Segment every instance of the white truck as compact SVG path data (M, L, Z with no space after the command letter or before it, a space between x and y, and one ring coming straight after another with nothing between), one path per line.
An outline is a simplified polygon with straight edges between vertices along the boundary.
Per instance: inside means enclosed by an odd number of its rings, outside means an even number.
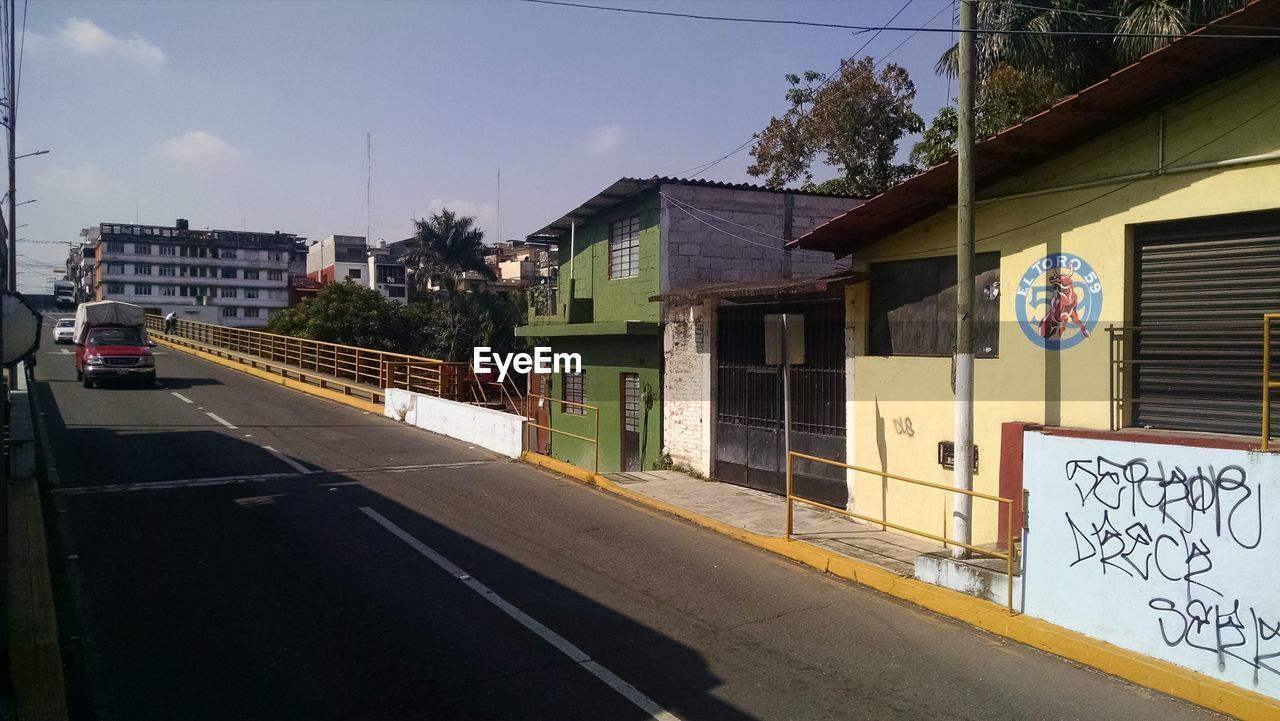
M66 280L56 280L53 285L55 304L59 308L69 308L75 306L75 287L73 282Z

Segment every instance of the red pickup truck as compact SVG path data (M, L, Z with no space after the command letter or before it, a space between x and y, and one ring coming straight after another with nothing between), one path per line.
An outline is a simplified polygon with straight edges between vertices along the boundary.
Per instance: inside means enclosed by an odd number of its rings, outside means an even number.
M83 304L78 308L73 341L76 345L75 364L77 380L81 380L85 388L91 388L96 383L119 380L139 380L152 387L156 379L154 357L150 349L156 344L147 339L144 328L145 314L140 307L111 301Z
M156 381L154 357L150 350L152 343L143 339L141 332L137 327L97 327L89 330L82 343L77 346L75 361L78 379L82 380L84 387L91 388L94 384L109 380L140 380L149 386L154 386Z

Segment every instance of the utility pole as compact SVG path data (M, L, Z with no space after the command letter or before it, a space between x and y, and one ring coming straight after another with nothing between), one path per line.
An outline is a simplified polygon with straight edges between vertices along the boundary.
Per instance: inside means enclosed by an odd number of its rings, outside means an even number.
M7 277L7 290L16 290L16 249L17 233L16 210L16 106L17 102L15 25L16 15L16 3L11 0L6 3L8 31L6 58L8 101L7 125L8 135L8 176L9 239Z
M959 0L959 50L957 228L957 335L955 363L955 403L954 488L970 492L973 487L973 472L974 362L972 328L975 238L974 217L974 112L975 0ZM954 493L952 513L952 539L967 544L972 544L972 497L964 493ZM968 558L968 549L953 545L952 557Z

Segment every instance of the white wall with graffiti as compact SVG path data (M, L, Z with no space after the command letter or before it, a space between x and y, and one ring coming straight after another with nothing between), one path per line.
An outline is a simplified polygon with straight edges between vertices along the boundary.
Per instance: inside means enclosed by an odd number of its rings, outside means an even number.
M1025 549L1025 612L1113 644L1168 661L1272 697L1280 697L1280 513L1280 456L1243 451L1089 439L1027 432L1024 449L1024 483L1029 495L1029 528Z

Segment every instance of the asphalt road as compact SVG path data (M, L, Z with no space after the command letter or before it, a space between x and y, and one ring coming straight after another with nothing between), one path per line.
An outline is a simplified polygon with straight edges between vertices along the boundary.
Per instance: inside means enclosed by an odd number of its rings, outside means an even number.
M63 630L76 717L128 721L152 719L312 719L334 721L409 719L1114 719L1206 719L1216 715L982 632L483 450L281 388L162 348L159 388L81 388L65 348L46 344L37 368L45 422L53 439L58 482L51 490L65 571L60 575L68 619Z

